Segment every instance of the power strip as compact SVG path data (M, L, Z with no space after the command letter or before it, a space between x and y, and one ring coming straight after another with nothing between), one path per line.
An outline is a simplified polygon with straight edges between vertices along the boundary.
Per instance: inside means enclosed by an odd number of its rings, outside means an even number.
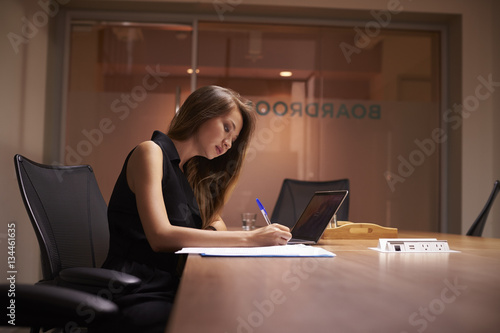
M379 239L379 243L378 248L373 248L382 252L436 252L434 253L443 252L456 252L451 250L450 249L447 240L427 239L399 239Z

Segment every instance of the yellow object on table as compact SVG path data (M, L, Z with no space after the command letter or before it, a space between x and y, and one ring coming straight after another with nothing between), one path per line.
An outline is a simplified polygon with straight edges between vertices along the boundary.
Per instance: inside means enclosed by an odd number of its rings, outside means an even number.
M347 221L337 221L337 227L332 226L327 228L322 235L322 239L368 239L391 238L398 238L398 229L390 227L383 227L376 224L370 223L355 223Z

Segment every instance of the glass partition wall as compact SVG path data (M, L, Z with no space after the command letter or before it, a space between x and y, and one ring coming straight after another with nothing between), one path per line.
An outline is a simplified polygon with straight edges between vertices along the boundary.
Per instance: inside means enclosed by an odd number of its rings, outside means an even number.
M257 126L240 180L223 213L223 218L229 226L240 226L240 212L258 210L254 199L258 196L271 214L284 178L319 181L346 178L350 180L350 220L354 222L370 222L404 229L437 231L439 227L440 179L440 147L445 135L440 130L440 32L405 30L382 30L369 36L352 27L221 22L202 21L195 25L161 24L75 22L72 28L65 150L67 164L88 163L94 167L104 197L108 199L126 154L138 143L149 138L154 130L165 131L177 107L190 94L192 81L197 87L214 84L234 89L255 103L257 115ZM263 219L259 216L258 224L264 225Z
M108 200L127 153L140 142L150 139L153 130L165 131L178 106L190 93L191 80L188 71L191 65L192 26L184 24L146 24L142 23L77 21L73 23L71 33L69 83L66 114L65 147L65 164L89 164L93 167L104 198Z

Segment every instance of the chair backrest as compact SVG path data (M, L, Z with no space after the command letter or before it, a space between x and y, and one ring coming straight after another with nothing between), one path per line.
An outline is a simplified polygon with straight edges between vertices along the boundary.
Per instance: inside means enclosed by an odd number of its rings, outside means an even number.
M287 226L292 227L302 213L315 192L329 190L349 190L349 179L344 179L325 181L305 181L290 179L284 179L278 198L271 217L271 222L275 223L279 223ZM337 214L337 220L342 221L348 221L350 193L344 201Z
M493 189L485 205L480 213L474 222L469 229L466 235L471 236L481 236L490 210L495 198L498 193L500 189L500 181L496 180L493 186Z
M23 200L37 237L41 253L43 280L53 280L62 269L73 267L100 267L107 254L109 243L109 233L107 219L107 206L98 187L96 179L91 167L87 165L75 166L53 166L36 163L20 155L15 155L15 165L18 182Z

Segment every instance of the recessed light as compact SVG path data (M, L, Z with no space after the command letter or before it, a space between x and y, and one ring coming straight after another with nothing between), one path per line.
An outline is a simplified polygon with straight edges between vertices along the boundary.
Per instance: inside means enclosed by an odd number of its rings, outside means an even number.
M193 69L191 68L190 67L187 71L188 74L193 74ZM199 69L196 69L196 73L198 74L200 72Z
M281 71L280 74L280 76L285 77L291 77L293 73L290 71Z

